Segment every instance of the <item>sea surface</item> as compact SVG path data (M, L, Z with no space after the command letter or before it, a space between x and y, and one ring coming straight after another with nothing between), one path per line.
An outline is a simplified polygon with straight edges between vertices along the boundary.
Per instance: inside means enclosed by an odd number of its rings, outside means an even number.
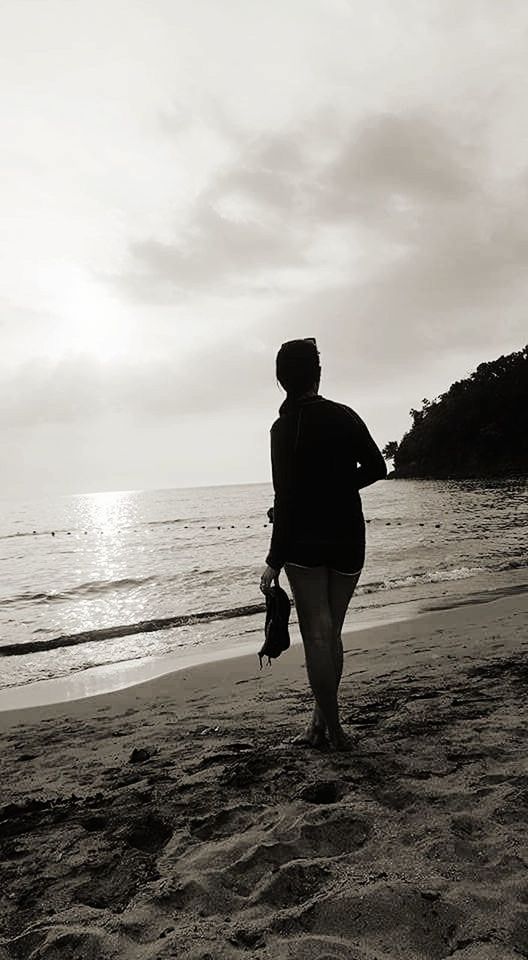
M204 660L217 648L254 640L256 651L263 641L263 598L258 585L272 530L265 513L274 500L270 483L77 495L30 501L0 501L0 689L70 675L91 667L200 649ZM468 481L385 480L361 492L367 527L367 562L347 617L345 628L388 616L409 600L430 603L449 596L455 585L467 580L468 589L486 574L490 582L505 582L513 571L527 573L528 487L526 480ZM165 618L177 618L168 630Z

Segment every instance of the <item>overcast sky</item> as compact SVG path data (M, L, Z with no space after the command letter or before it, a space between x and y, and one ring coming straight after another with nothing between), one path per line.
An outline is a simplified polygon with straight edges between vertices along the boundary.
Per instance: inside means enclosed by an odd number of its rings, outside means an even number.
M355 407L381 446L409 427L409 409L442 392L482 361L522 347L528 340L528 110L528 4L521 0L256 0L2 0L0 8L0 88L3 146L0 154L1 258L0 319L0 492L2 496L270 480L269 429L283 396L274 377L275 353L283 340L316 335L324 367L320 393Z

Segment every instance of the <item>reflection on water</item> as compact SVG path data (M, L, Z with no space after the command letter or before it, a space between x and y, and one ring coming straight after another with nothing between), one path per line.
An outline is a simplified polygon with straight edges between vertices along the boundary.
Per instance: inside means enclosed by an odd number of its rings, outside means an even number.
M85 519L87 524L95 527L106 535L115 538L121 526L129 525L135 514L134 494L127 492L107 492L78 497L78 510L80 519Z
M262 599L258 585L271 531L265 515L273 497L270 484L250 484L240 486L81 495L31 503L0 504L0 643L23 643L146 620L258 604ZM379 606L399 602L408 588L418 597L432 586L452 591L455 583L470 581L484 572L507 575L527 564L528 491L525 479L496 481L384 481L362 491L368 534L367 561L352 606ZM227 644L247 626L239 621L228 619L171 631L146 634L0 660L0 686L84 670L93 664L182 651L194 645Z
M528 482L526 478L520 476L516 477L479 479L457 480L450 480L445 482L447 488L452 488L455 490L463 490L473 492L484 495L487 491L496 491L502 501L506 497L526 497L528 488Z
M133 580L130 576L131 559L130 554L130 531L140 522L138 516L138 494L134 492L107 492L77 497L78 526L84 529L90 538L82 567L77 568L78 577L82 580L77 596L71 631L89 629L99 623L103 625L115 623L115 590L120 591L119 612L122 622L135 622L145 617L145 598L133 589Z

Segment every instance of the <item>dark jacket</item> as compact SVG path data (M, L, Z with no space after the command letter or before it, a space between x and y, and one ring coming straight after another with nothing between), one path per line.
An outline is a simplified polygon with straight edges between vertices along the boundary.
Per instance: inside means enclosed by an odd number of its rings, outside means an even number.
M272 476L274 491L273 531L266 563L278 571L287 559L288 550L293 543L320 542L346 543L355 537L364 535L364 523L359 489L387 476L387 468L382 455L363 421L356 412L345 405L317 395L296 400L285 399L279 410L279 417L273 424L270 431Z

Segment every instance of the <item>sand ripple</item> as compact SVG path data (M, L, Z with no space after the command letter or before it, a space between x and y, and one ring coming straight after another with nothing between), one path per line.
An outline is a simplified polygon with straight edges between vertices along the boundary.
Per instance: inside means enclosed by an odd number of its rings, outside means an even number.
M15 728L4 740L5 769L12 791L0 811L0 837L2 866L0 960L234 960L245 956L276 960L510 960L528 956L528 773L526 767L527 671L523 656L511 656L438 678L397 675L348 688L347 724L361 737L356 751L341 755L300 749L287 742L293 717L301 724L307 696L296 687L282 686L271 745L258 700L245 699L245 711L234 716L232 703L210 705L206 728L189 709L177 722L166 701L152 709L91 717L66 726L58 719L31 729Z

